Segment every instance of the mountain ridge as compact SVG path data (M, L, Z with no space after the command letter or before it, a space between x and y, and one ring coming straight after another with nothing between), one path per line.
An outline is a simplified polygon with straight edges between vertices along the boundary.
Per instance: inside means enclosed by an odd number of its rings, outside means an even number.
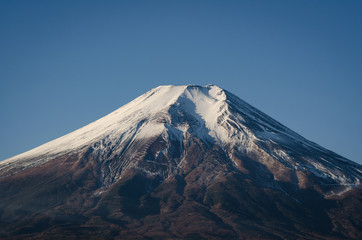
M0 237L4 239L77 239L81 236L85 239L290 239L357 239L362 233L362 217L358 210L362 207L361 181L362 177L362 166L320 146L306 139L232 94L214 85L201 86L195 85L167 86L156 87L102 118L86 126L23 154L0 163Z

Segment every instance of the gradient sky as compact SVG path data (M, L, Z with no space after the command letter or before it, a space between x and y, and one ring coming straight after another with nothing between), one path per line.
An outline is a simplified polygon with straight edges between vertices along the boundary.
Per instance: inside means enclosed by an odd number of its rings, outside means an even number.
M109 113L154 87L169 84L177 85L188 84L206 85L212 83L228 90L305 137L362 165L362 23L362 1L306 1L209 1L171 1L65 1L35 1L1 0L0 8L0 160L19 154L77 129Z

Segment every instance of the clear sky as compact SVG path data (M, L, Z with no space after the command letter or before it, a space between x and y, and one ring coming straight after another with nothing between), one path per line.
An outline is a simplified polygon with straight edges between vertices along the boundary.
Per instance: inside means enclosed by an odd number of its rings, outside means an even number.
M362 165L362 0L336 1L331 0L321 1L269 1L187 0L151 1L83 1L79 0L39 1L1 0L0 5L0 160L19 154L77 129L109 113L150 89L162 84L192 84L205 85L213 83L233 93L305 137Z

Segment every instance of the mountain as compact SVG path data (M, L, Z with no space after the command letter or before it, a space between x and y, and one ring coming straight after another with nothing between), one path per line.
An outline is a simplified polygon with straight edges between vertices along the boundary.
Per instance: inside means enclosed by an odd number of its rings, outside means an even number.
M201 86L187 85L183 86L161 86L151 90L106 116L82 128L27 152L0 162L0 239L358 239L362 234L362 196L361 192L362 166L307 140L229 92L214 85Z

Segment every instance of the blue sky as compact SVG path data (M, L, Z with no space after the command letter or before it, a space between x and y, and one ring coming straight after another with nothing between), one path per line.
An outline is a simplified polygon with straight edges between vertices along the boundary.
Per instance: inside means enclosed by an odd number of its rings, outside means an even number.
M109 113L150 89L162 84L192 84L205 85L213 83L233 93L305 137L362 165L362 126L362 1L227 1L185 1L80 1L17 1L1 0L0 7L0 160L19 154L77 129Z

